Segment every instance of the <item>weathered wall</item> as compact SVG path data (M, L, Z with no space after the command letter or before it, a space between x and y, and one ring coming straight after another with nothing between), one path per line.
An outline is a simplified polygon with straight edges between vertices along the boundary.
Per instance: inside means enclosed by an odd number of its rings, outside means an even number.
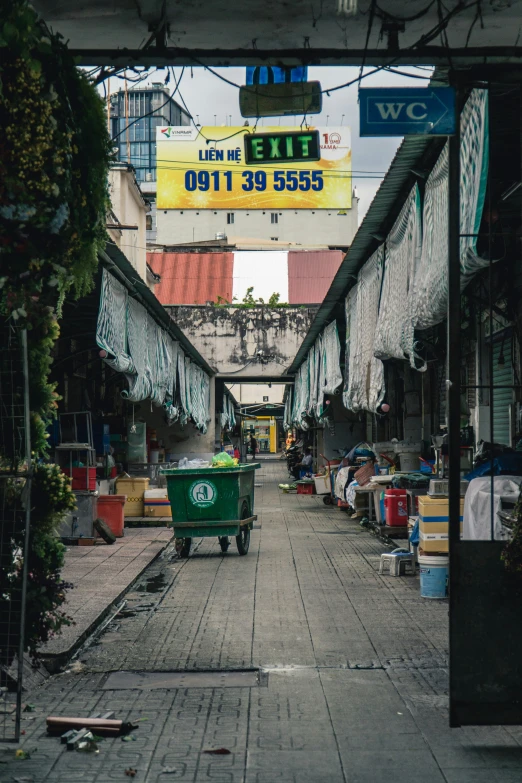
M166 308L173 319L200 353L219 374L235 374L237 379L263 376L272 377L282 375L290 365L311 325L316 309L312 307L269 308L262 306L247 309L236 307L193 306L172 306Z
M121 164L111 168L109 172L109 191L112 210L116 219L123 225L137 225L137 230L126 230L108 229L112 240L119 247L143 280L147 280L146 267L146 216L150 208L139 188L133 171ZM113 222L113 218L109 216L109 221Z
M283 402L283 397L285 388L284 384L274 384L270 387L266 384L242 383L226 384L238 402L242 404L253 404L267 402L270 404L278 404ZM267 400L263 399L268 396Z

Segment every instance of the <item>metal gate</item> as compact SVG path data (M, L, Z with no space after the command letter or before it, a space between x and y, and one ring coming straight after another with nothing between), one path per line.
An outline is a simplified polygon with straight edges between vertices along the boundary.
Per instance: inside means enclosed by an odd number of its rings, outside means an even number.
M18 740L20 735L23 659L23 645L25 617L30 510L31 457L29 418L29 403L26 332L5 324L0 331L0 584L0 741Z

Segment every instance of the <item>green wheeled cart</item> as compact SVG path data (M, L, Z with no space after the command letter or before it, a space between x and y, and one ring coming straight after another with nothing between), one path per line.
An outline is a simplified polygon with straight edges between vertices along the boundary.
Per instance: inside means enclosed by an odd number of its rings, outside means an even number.
M193 537L217 537L223 554L229 549L230 537L235 537L239 555L246 555L249 549L250 531L257 517L254 513L254 473L261 465L257 463L248 463L229 468L212 467L189 469L166 469L162 472L166 475L168 495L171 506L176 547L181 557L189 557Z

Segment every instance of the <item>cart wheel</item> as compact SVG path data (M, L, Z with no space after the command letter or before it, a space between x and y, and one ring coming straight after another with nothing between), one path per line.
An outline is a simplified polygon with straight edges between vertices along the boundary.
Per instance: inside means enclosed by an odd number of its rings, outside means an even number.
M246 526L240 528L240 533L236 537L236 543L239 555L243 556L247 554L249 549L250 537L250 529ZM249 514L247 505L245 503L242 510L241 518L242 520L248 518Z
M329 505L333 505L333 500L331 496L330 495L326 495L324 496L323 497L323 504L329 506Z
M218 539L222 553L226 553L228 550L230 545L230 541L228 536L223 536L225 537L219 537Z
M189 557L190 552L192 543L192 538L176 538L175 548L180 558L184 559Z

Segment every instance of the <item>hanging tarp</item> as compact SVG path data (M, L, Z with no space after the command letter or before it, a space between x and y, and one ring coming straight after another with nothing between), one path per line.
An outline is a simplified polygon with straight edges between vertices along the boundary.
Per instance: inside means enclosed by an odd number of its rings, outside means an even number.
M348 379L343 396L345 407L352 411L363 410L375 412L384 396L384 373L382 361L374 356L374 346L383 269L384 248L382 245L370 258L359 272L355 293L350 292L346 304L350 319L349 338L346 348L349 366Z
M341 385L343 380L340 365L340 343L336 321L332 321L324 330L322 334L322 347L321 384L320 391L322 395L327 394L333 394Z
M124 394L130 401L137 402L147 399L153 395L152 371L149 362L149 341L155 339L156 334L154 324L149 317L147 312L143 306L130 296L127 303L127 319L129 352L133 359L135 373L125 375L130 389Z
M145 307L128 294L128 290L104 268L103 273L96 337L97 343L108 355L104 360L116 370L125 374L129 389L122 393L129 401L138 402L149 398L158 406L162 405L169 420L174 422L180 415L183 423L192 417L198 428L205 430L210 419L209 378L203 370L186 358L180 346L149 314ZM178 376L181 411L175 403L178 392L177 381ZM188 361L188 373L185 367Z
M97 324L96 337L97 345L109 355L103 360L117 372L130 372L134 371L133 363L127 349L127 300L128 296L127 289L108 272L105 268L102 274L101 291Z
M423 236L421 257L408 298L408 314L415 329L425 329L442 322L446 316L448 289L447 265L448 253L448 145L446 144L426 183L423 213ZM461 117L461 154L460 219L461 241L460 245L461 277L461 287L465 286L476 272L489 262L476 255L477 237L469 235L477 234L481 221L487 180L488 160L488 102L487 91L474 89L464 107ZM409 347L410 363L415 366L412 334Z
M384 272L375 337L374 354L379 359L395 358L400 359L407 359L413 344L413 326L408 316L408 293L413 283L415 271L419 265L422 247L422 214L419 187L415 184L406 201L396 222L386 240L384 248Z

